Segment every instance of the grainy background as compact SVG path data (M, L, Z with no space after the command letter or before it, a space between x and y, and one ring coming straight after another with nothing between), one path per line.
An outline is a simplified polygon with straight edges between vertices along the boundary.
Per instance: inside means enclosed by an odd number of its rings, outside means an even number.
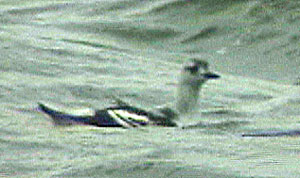
M1 0L0 5L0 177L152 177L271 177L294 178L300 175L299 158L300 146L298 137L268 138L242 138L239 134L259 130L279 130L300 128L300 89L295 84L300 72L300 3L296 0L266 0L262 1L230 0L116 0L106 1L102 0L22 1ZM202 90L198 112L192 117L183 119L189 122L201 122L198 127L190 129L151 127L135 129L98 128L81 126L62 128L54 127L48 118L36 111L37 102L43 102L63 108L91 108L100 109L111 105L113 96L120 98L136 106L144 108L151 108L174 100L174 93L179 72L182 65L190 57L197 57L205 59L211 64L211 68L223 77L219 80L208 82Z

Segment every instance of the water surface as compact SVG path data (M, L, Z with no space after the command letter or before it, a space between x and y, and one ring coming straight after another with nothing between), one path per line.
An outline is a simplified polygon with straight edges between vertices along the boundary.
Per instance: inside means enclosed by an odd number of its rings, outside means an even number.
M299 137L261 138L243 138L240 134L260 130L279 130L299 128L300 116L300 90L298 85L300 46L300 14L298 1L270 0L261 1L211 0L174 0L162 1L156 0L144 1L124 0L104 1L95 0L85 1L74 0L62 1L11 1L5 0L0 2L0 68L1 72L0 83L0 177L171 177L297 177L299 173ZM211 81L202 89L197 113L193 117L185 118L188 122L200 124L188 129L152 127L137 129L100 128L79 126L73 127L54 127L49 119L35 110L38 102L48 103L63 108L92 108L99 109L112 105L114 96L141 108L151 108L174 100L178 74L183 63L190 57L203 58L211 64L211 69L222 76L221 80Z

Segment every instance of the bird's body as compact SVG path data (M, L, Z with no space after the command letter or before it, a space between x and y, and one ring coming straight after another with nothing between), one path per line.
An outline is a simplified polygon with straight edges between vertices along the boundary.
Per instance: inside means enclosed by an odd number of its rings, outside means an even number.
M188 65L184 66L180 76L177 94L177 100L175 106L157 108L152 110L141 109L130 105L122 101L118 100L118 105L99 110L95 110L94 114L84 115L75 115L57 111L43 104L39 104L39 110L51 117L56 125L70 125L77 124L92 125L100 127L123 127L128 128L149 125L167 126L172 127L177 126L175 120L184 115L192 111L195 107L198 99L200 88L207 80L219 78L219 76L208 71L208 63L205 61L197 59L192 59Z
M88 115L83 115L69 114L62 112L57 111L46 106L40 103L39 106L39 110L50 116L52 118L55 125L72 125L76 124L91 125L101 127L121 127L128 128L149 125L153 125L166 126L173 127L178 125L173 121L174 117L172 114L163 114L159 115L142 109L130 106L119 106L111 107L99 110L95 110L94 114Z

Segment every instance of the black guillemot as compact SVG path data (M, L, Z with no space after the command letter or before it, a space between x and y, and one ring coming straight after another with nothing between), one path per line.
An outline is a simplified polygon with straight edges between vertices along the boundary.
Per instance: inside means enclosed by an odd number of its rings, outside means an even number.
M194 59L189 59L188 65L184 65L180 75L177 91L177 100L174 106L168 107L161 107L150 110L143 109L132 106L120 100L117 100L117 105L115 106L93 111L92 113L83 115L70 114L65 112L58 111L47 106L39 102L38 110L51 117L54 124L57 125L73 125L77 124L90 125L101 127L122 127L127 128L151 125L173 127L177 126L176 120L182 115L184 115L192 111L196 105L201 87L207 80L220 78L220 76L209 71L209 66L207 62L203 60L192 58Z

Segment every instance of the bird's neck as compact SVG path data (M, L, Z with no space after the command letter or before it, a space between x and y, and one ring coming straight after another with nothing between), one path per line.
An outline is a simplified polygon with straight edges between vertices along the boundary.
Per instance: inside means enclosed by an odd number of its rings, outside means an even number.
M177 94L176 109L179 113L183 115L192 112L195 107L196 107L199 95L199 90L200 92L201 85L193 85L183 84L179 84Z

